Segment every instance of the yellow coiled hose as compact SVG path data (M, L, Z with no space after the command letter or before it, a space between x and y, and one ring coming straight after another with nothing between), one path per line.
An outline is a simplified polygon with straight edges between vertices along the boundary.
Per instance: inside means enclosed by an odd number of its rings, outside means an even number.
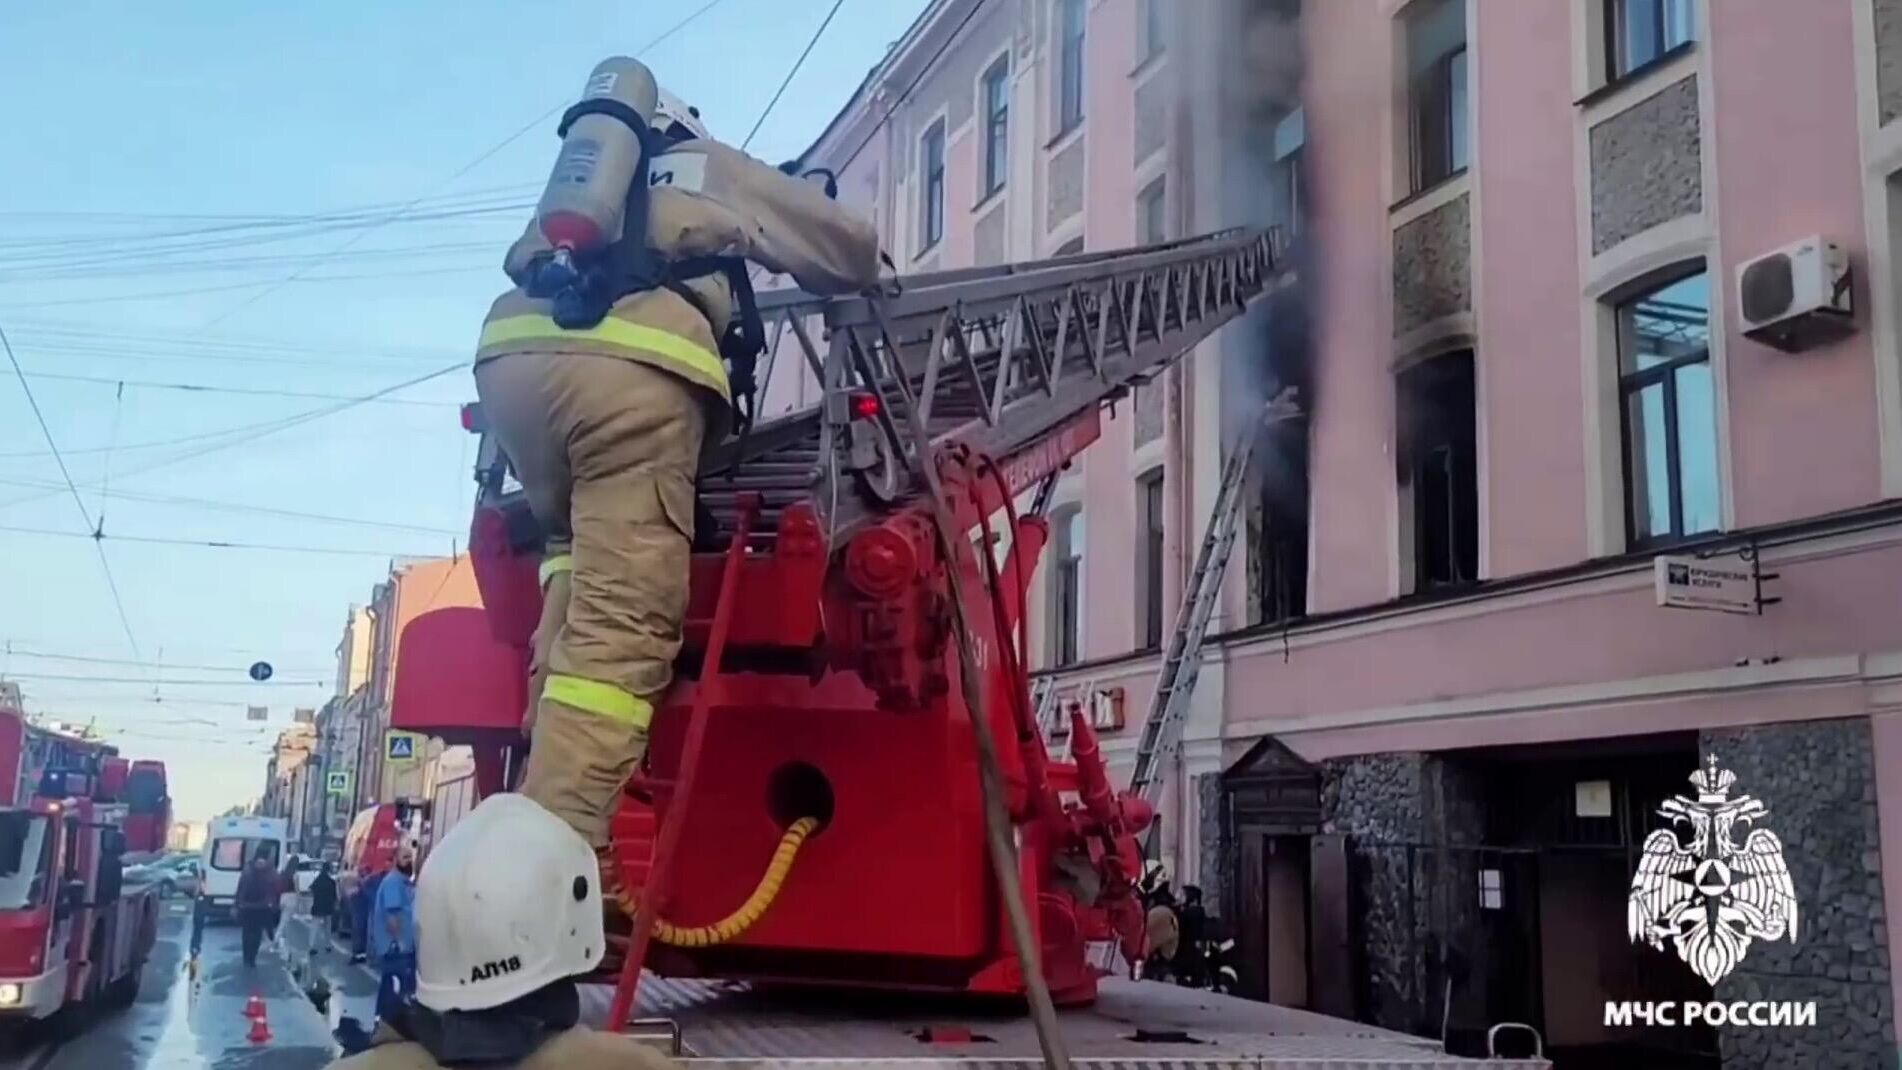
M654 939L673 947L698 948L724 943L739 937L756 923L773 904L805 841L818 829L819 821L808 816L795 821L787 828L755 889L737 910L719 921L706 925L688 928L677 926L663 919L655 919ZM618 896L616 901L632 916L632 903Z

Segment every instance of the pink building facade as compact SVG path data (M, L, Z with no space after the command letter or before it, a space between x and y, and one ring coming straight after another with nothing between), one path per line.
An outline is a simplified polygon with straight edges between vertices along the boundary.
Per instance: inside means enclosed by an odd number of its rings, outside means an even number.
M1061 481L1033 606L1034 657L1068 695L1120 695L1129 718L1107 747L1127 759L1233 437L1265 433L1184 742L1172 761L1162 844L1176 883L1200 885L1239 945L1244 988L1260 997L1438 1035L1444 1009L1456 1047L1498 1020L1534 1023L1563 1066L1894 1066L1902 874L1902 279L1902 2L1893 0L937 0L886 56L804 159L838 171L842 197L874 218L903 273L1118 247L1238 225L1283 225L1300 279L1292 297L1228 329L1118 408L1105 436ZM1768 810L1800 905L1795 939L1759 939L1714 986L1626 933L1630 884L1661 804L1712 758ZM1745 326L1763 300L1745 266L1816 238L1846 254L1848 317L1817 316L1835 330L1780 348ZM1818 1029L1606 1026L1606 1000L1816 1001ZM1745 614L1661 606L1659 558L1761 574L1763 605ZM1247 414L1284 385L1299 389L1306 420L1258 432ZM768 413L816 396L788 363L768 383Z

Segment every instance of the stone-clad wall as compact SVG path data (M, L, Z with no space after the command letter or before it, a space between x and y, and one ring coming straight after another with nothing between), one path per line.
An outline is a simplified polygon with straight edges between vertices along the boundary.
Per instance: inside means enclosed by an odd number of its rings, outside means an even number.
M1877 59L1877 79L1880 120L1885 125L1902 117L1902 0L1874 0Z
M1718 1031L1724 1070L1751 1070L1796 1067L1893 1067L1897 1065L1891 989L1892 973L1883 896L1872 744L1866 718L1706 731L1699 740L1704 753L1738 776L1731 794L1748 794L1765 802L1769 812L1760 824L1780 837L1799 903L1797 940L1753 941L1739 967L1715 986L1717 1000L1816 1001L1818 1022L1813 1029L1723 1027Z
M1476 897L1478 854L1467 849L1482 842L1484 813L1478 781L1457 764L1432 755L1396 752L1326 762L1323 771L1322 801L1323 832L1350 836L1351 881L1363 958L1363 1018L1381 1026L1411 1031L1437 1031L1444 948L1459 949L1469 960L1477 957L1483 942ZM1460 1002L1485 1000L1482 982L1475 975L1461 987Z
M1626 239L1664 223L1702 211L1701 134L1697 80L1693 76L1668 87L1648 99L1593 127L1590 132L1592 247L1594 254L1606 251Z
M1224 837L1225 822L1223 818L1225 799L1221 773L1216 772L1195 776L1195 786L1199 807L1198 843L1199 847L1199 886L1203 889L1205 907L1210 915L1219 915L1224 911L1226 892L1232 888L1231 854L1232 846Z
M1399 337L1444 317L1472 310L1470 197L1463 195L1396 229L1394 236L1393 276L1394 290L1394 337Z
M1045 220L1045 230L1052 229L1082 211L1084 204L1086 153L1085 137L1080 135L1067 146L1050 159L1048 166Z

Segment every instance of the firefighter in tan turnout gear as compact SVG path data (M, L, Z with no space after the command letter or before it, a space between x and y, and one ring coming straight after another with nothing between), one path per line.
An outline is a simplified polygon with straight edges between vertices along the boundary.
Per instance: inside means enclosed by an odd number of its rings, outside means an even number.
M443 1067L481 1066L495 1070L666 1070L679 1064L633 1038L580 1027L581 1001L574 978L592 971L601 961L604 939L601 891L593 849L559 819L520 794L501 793L484 800L444 836L427 859L416 888L418 966L416 999L377 1029L365 1050L332 1064L333 1070L438 1070Z
M474 375L485 419L506 453L549 543L542 567L543 613L535 636L529 712L531 750L520 789L602 849L617 795L644 752L653 708L671 681L687 599L698 456L750 413L752 361L765 344L747 275L748 261L787 275L812 294L850 293L876 285L881 257L870 223L835 203L818 184L788 174L710 138L697 113L661 90L638 61L615 57L595 68L583 100L563 117L563 144L535 219L504 263L516 287L495 301L483 328Z

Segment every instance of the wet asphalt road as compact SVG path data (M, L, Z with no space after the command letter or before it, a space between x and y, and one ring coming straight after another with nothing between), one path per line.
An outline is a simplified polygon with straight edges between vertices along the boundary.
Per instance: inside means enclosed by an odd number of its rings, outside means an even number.
M311 940L316 928L305 917L285 917L278 948L261 953L255 969L242 965L237 926L216 924L206 931L196 979L186 972L191 917L187 900L167 902L157 945L146 968L137 1002L127 1011L83 1014L13 1033L0 1040L0 1070L318 1070L338 1057L331 1030L343 1014L368 1023L374 1005L375 979L325 939ZM271 1040L253 1044L243 1009L254 992L265 1001ZM320 1014L303 992L312 979L323 975L333 993L327 1014Z

